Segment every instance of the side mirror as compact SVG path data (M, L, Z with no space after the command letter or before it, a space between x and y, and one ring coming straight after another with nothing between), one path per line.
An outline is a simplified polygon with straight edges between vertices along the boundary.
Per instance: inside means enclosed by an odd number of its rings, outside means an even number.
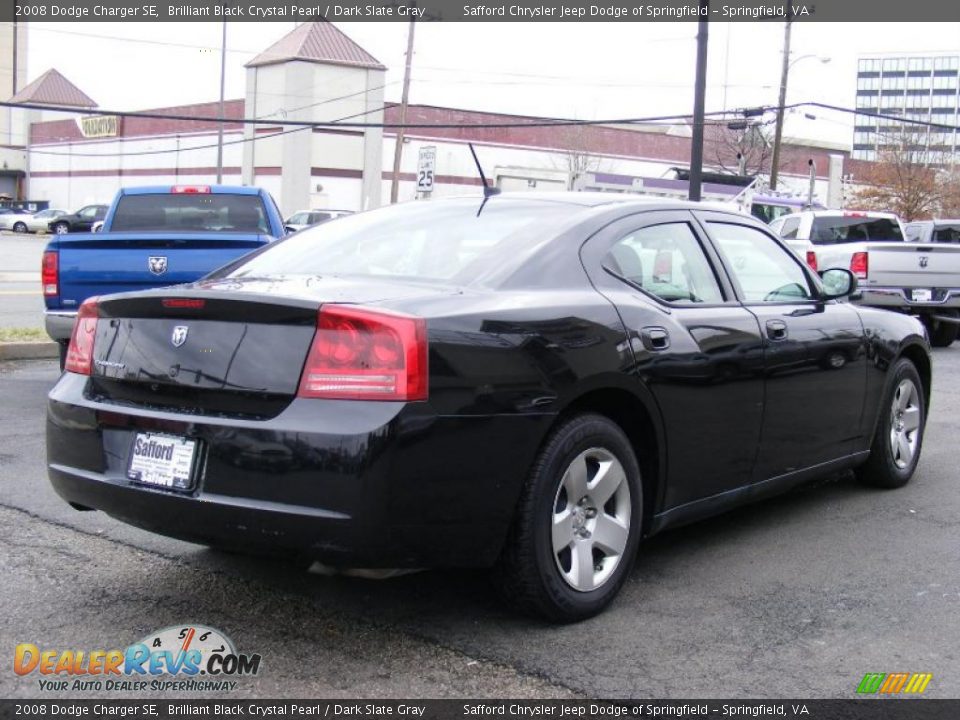
M297 232L297 229L288 225L287 224L284 228L285 234L289 235L295 232Z
M857 290L857 279L850 270L842 268L831 268L820 273L824 289L824 299L833 299L852 296Z

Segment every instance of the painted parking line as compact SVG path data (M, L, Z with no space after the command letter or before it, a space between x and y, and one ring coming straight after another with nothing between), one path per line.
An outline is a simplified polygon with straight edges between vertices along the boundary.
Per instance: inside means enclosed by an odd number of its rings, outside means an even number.
M31 290L0 290L0 296L38 296L41 294L39 291Z

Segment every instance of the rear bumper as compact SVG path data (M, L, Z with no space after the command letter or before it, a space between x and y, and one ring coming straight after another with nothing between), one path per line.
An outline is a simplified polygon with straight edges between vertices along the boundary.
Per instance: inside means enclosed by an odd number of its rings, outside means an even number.
M47 443L49 476L55 491L74 506L101 510L121 521L159 534L208 545L309 557L333 566L374 568L490 566L496 559L504 543L520 489L550 416L510 416L442 417L431 414L427 404L294 400L282 414L268 421L232 420L136 409L86 400L82 395L87 378L67 372L51 392L48 406ZM126 468L135 433L146 430L197 439L201 461L195 490L182 493L142 486L126 479Z
M68 341L71 337L77 314L77 311L47 310L45 313L45 328L48 335L55 341Z
M934 298L928 302L914 302L908 289L892 287L860 287L860 298L856 303L867 306L896 309L913 314L936 314L937 310L948 309L960 309L960 289L952 289L934 288Z

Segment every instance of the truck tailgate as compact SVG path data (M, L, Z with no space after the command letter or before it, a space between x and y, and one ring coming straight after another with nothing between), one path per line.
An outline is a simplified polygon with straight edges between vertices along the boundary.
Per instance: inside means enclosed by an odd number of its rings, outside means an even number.
M909 288L960 288L960 245L935 244L906 242L891 242L889 243L869 243L867 247L869 255L868 286Z
M234 259L266 244L269 238L245 233L210 232L187 235L158 233L105 233L60 240L59 248L60 305L65 308L75 307L90 296L192 282Z

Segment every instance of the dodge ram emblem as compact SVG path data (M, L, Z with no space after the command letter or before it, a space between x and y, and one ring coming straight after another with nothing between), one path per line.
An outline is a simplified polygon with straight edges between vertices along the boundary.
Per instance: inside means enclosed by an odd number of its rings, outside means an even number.
M919 266L922 268L926 268L928 265L929 258L926 256L920 256L919 259Z
M148 259L148 267L151 273L155 275L162 275L167 271L168 265L167 257L163 256L150 256Z
M188 326L175 326L172 333L171 340L173 347L180 347L186 342L189 330Z

